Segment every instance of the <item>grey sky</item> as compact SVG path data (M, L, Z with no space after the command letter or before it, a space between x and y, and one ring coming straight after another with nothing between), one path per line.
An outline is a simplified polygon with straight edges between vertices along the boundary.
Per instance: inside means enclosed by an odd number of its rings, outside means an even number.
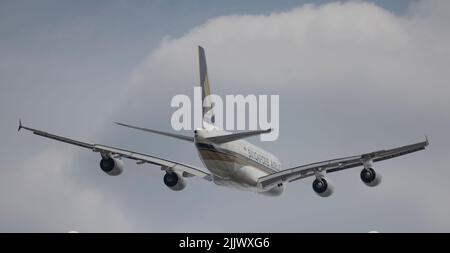
M450 37L448 13L450 6L446 1L373 1L377 6L361 2L304 7L304 1L231 1L75 1L1 1L0 7L0 111L2 118L0 125L2 143L0 147L0 231L41 231L64 232L71 230L86 231L206 232L210 231L277 232L364 232L375 230L390 232L450 231L448 194L449 160L449 98ZM259 144L278 156L285 167L420 141L425 133L430 136L432 144L428 151L376 164L385 179L377 189L367 188L359 181L359 169L330 174L336 188L336 194L325 200L313 194L310 180L289 185L285 195L275 199L218 187L196 179L190 180L184 192L172 192L162 184L162 171L153 166L137 166L128 160L125 173L118 177L109 177L100 170L98 154L16 131L18 117L31 126L84 140L117 146L174 159L196 165L201 165L194 149L187 143L113 126L112 121L123 121L157 129L169 129L171 115L170 100L173 95L184 93L192 96L192 87L198 83L196 49L197 44L205 45L213 92L220 94L280 94L280 139L275 142Z

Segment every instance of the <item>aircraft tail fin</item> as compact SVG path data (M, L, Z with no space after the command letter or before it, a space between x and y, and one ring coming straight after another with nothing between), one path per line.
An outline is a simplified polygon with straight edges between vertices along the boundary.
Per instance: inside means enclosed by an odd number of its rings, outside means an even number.
M208 97L211 93L208 76L206 60L205 52L203 48L204 47L198 46L199 59L200 81L200 85L202 89L202 102L211 105L211 102ZM211 106L203 106L202 109L202 115L203 121L206 121L210 123L214 123L214 117Z

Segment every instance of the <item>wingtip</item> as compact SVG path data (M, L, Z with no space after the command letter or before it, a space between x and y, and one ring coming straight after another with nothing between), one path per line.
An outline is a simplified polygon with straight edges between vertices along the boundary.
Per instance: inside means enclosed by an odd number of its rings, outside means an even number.
M22 123L20 118L19 121L19 126L17 131L19 132L22 128Z
M121 126L125 126L125 124L123 123L118 122L114 122L114 124Z
M429 144L429 140L426 134L425 136L426 146L430 145Z

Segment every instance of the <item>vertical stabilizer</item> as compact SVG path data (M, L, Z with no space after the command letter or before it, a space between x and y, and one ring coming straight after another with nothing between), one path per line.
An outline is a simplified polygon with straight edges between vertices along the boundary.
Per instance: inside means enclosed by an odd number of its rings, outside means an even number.
M200 46L198 47L199 51L199 59L200 81L200 85L202 89L202 102L209 104L211 104L211 101L207 98L211 94L208 76L206 60L205 53L204 49ZM203 120L209 122L213 123L214 121L213 115L211 109L212 109L209 105L209 107L202 106L202 116ZM205 98L207 99L209 100L205 100Z

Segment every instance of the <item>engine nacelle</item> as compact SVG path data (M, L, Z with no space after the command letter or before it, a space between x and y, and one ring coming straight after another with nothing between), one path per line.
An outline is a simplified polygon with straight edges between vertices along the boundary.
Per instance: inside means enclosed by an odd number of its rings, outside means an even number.
M314 191L320 196L323 197L329 197L334 192L334 188L330 180L325 178L326 177L323 177L315 179L312 186Z
M169 188L174 191L179 191L183 190L186 186L186 182L183 177L179 174L175 172L166 172L163 179L165 185Z
M370 187L374 187L380 184L382 179L382 177L380 173L378 171L377 173L371 168L365 168L361 171L360 175L361 179L364 183L365 184Z
M106 173L111 176L115 176L119 175L123 172L124 166L124 164L122 160L110 157L105 157L101 159L100 164L101 169Z

